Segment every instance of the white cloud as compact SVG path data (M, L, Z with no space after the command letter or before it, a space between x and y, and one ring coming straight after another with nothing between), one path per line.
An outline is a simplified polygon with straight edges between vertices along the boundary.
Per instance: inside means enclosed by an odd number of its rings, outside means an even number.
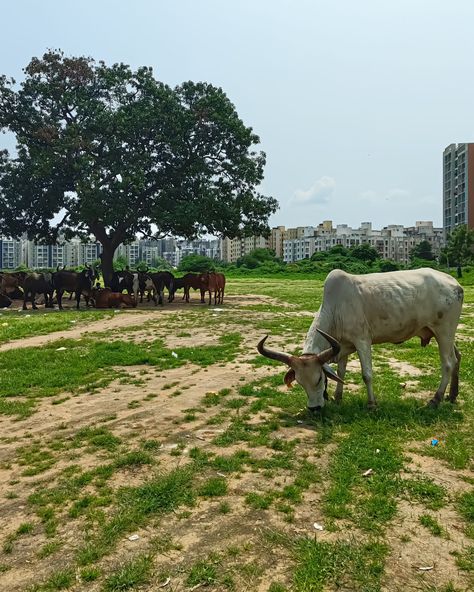
M324 204L328 202L334 193L336 185L335 178L324 176L319 179L307 190L296 190L292 197L291 202L299 205Z

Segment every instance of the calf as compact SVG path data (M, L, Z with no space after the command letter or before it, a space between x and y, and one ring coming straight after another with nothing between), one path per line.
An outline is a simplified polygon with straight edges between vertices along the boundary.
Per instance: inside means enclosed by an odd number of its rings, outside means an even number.
M122 304L127 307L136 307L137 304L135 299L128 294L123 294L119 292L114 292L109 288L93 288L91 298L97 308L101 309L108 308L120 308Z

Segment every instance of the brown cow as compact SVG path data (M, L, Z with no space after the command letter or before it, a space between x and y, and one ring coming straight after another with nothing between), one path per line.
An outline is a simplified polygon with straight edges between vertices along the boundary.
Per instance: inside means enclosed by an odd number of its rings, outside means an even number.
M195 290L199 289L201 293L201 302L204 303L205 288L201 279L202 274L188 273L181 278L175 278L173 286L173 299L174 297L174 292L178 289L183 288L184 292L183 299L185 298L187 303L189 302L190 288L193 288Z
M200 275L201 285L201 295L203 292L209 291L209 305L211 304L212 298L212 293L214 293L214 304L219 304L223 303L225 284L225 278L224 274L220 273L211 272L207 272Z
M102 289L92 289L92 298L96 308L120 308L122 304L126 307L136 307L137 305L135 299L128 294L123 294L118 292L114 292L109 288Z
M28 274L25 272L17 272L13 273L0 273L0 291L8 295L16 291L19 287L23 287L23 283L25 279Z

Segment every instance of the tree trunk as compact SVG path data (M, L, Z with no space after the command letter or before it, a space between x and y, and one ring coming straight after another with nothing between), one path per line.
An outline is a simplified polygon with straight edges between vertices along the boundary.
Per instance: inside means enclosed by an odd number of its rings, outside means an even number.
M115 252L116 248L109 243L102 243L102 252L100 256L102 272L105 287L109 287L112 280L113 274L113 259Z

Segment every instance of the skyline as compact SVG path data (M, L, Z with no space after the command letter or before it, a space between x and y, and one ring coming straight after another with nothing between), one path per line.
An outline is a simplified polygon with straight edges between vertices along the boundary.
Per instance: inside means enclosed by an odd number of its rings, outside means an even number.
M367 220L379 227L395 224L412 225L419 220L432 220L437 227L442 226L442 152L448 144L474 139L471 111L474 95L470 59L474 45L470 32L474 6L465 0L454 2L456 8L421 0L415 4L403 0L392 7L368 0L356 4L339 0L328 6L316 6L308 0L253 3L248 0L224 7L216 0L203 0L198 4L185 0L172 4L139 0L131 7L104 0L98 6L87 0L65 13L57 0L50 0L41 6L31 0L4 6L5 31L0 42L2 61L1 73L21 80L21 70L33 56L40 56L49 48L60 48L68 55L89 55L96 60L153 66L155 77L172 86L186 80L205 80L224 89L242 118L261 138L260 148L268 154L262 191L279 199L281 209L268 220L270 225L300 226L302 218L316 224L327 219L354 227ZM8 137L2 136L0 148L8 146Z

